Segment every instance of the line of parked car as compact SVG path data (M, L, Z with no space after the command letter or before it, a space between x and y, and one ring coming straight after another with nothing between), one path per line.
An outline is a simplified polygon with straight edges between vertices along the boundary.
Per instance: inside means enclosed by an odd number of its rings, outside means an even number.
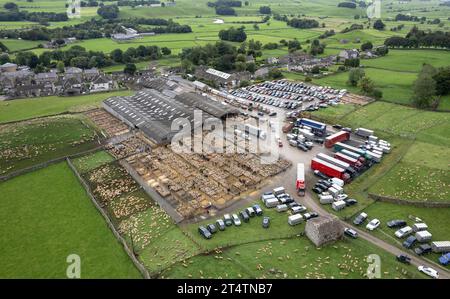
M344 181L338 178L322 178L324 179L319 179L313 187L312 191L319 194L319 202L322 204L331 204L332 208L336 211L338 211L350 206L352 206L358 203L357 199L351 198L345 193L343 188L344 184Z
M306 221L310 219L315 218L319 216L316 212L310 212L304 213L308 210L306 207L294 201L294 200L290 195L286 193L284 187L278 187L273 189L273 191L262 193L261 199L267 208L275 208L279 212L283 212L290 211L291 216L289 216L288 220L288 224L292 225L296 225L300 223L304 220Z
M258 204L254 204L254 205L243 210L237 214L225 214L222 219L217 219L215 223L211 223L204 226L200 226L197 231L206 239L211 239L213 234L219 231L224 231L227 226L241 226L242 222L249 222L251 217L259 216L263 216L263 211ZM270 225L270 217L263 217L262 222L262 227L267 229Z

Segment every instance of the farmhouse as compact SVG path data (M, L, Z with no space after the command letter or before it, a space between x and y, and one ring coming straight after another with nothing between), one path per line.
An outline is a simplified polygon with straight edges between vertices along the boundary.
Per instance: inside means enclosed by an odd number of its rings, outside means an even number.
M13 72L17 71L17 64L11 63L4 63L6 64L0 65L0 71L3 72Z
M359 51L356 49L353 49L349 50L343 50L339 53L338 57L339 57L341 61L344 61L348 59L354 59L359 58Z

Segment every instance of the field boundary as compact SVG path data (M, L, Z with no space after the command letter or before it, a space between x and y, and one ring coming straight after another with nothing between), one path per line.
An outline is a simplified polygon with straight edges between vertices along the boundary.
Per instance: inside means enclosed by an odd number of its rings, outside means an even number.
M446 207L444 208L450 207L450 202L436 202L414 201L403 199L386 196L379 195L371 193L368 193L368 196L376 201L386 202L391 203L393 203L401 205L409 205L419 207L433 208L440 207Z
M122 245L125 251L135 266L140 272L143 277L150 280L150 275L145 267L136 257L133 252L129 249L128 245L122 236L119 234L111 220L108 216L106 212L100 207L97 201L91 191L89 186L81 176L74 166L70 160L70 158L66 158L67 163L72 171L75 175L84 188L86 193L89 197L91 201L103 217L107 225L113 233L116 238Z

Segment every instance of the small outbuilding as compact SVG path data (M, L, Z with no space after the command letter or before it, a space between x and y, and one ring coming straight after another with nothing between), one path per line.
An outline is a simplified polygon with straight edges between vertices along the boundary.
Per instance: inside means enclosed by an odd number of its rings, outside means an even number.
M306 222L305 232L307 237L318 247L328 243L333 242L342 238L343 234L344 228L342 224L336 216L328 215L311 219Z

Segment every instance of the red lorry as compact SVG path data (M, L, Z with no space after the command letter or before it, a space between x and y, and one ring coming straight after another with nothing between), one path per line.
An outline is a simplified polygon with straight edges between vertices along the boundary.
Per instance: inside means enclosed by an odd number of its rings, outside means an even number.
M336 133L335 133L325 138L325 142L324 143L325 147L329 148L333 147L336 143L348 140L350 139L350 133L346 131L341 131Z
M294 125L292 122L290 123L285 124L282 128L282 132L285 133L289 133L292 129L294 126Z
M311 167L313 170L317 170L330 177L335 177L343 180L347 182L350 178L350 175L342 168L325 161L316 157L311 160Z
M340 160L349 164L353 167L357 168L357 169L361 167L362 165L361 161L359 161L359 160L344 154L342 152L338 152L334 154L334 156L335 158Z

